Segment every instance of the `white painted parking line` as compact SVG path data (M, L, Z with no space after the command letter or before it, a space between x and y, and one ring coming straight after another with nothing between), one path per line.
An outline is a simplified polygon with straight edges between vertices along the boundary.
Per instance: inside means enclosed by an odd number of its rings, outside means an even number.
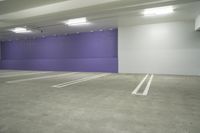
M95 79L110 75L111 74L99 74L94 76L93 76L79 79L67 82L59 84L53 86L51 87L57 88L61 88L72 85L79 83L84 82Z
M5 75L0 76L0 78L4 78L13 77L21 76L32 75L39 74L50 73L48 72L32 72L28 73L20 73L8 75L5 74Z
M0 74L11 73L12 72L16 72L14 71L8 71L0 70Z
M147 96L145 95L147 95L150 88L150 86L152 82L154 75L151 75L150 79L143 93L143 95Z
M134 90L132 93L133 94L137 94L137 93L147 78L149 74L147 74L139 84Z
M148 78L149 74L147 74L140 83L135 89L132 93L132 95L146 96L147 96L148 93L153 79L154 75L153 74L151 75L149 80L146 86L144 91L142 92L144 93L138 93L138 92L143 84L144 84L145 80Z
M38 77L25 79L21 79L17 80L8 81L5 83L17 83L22 82L35 80L44 79L53 78L67 76L72 75L78 72L71 72L73 73L61 74L46 76Z
M3 70L1 71L0 69L0 74L19 74L24 73L37 72L44 72L42 71L30 71L16 70L9 70L5 71L7 70Z

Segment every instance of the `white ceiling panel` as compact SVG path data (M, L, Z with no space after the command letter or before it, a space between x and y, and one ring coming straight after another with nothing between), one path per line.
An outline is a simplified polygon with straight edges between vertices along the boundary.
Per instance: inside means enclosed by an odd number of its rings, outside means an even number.
M200 14L200 0L33 0L8 0L0 2L0 40L5 40L15 38L19 39L22 38L42 36L57 34L64 34L80 32L91 31L102 29L111 28L115 28L119 26L124 26L144 24L170 21L189 20L194 20L197 15ZM156 17L144 17L141 12L146 8L158 7L163 6L168 6L170 5L175 8L175 13L171 15ZM87 26L71 27L66 27L62 22L65 20L79 17L86 17L92 24ZM20 35L14 34L7 30L18 26L26 26L34 31L32 34L26 35Z

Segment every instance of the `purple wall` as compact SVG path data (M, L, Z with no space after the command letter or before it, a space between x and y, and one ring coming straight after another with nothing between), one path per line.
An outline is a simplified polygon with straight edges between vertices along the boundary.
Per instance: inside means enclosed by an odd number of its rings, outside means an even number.
M118 47L117 40L118 42L117 35L117 30L108 31L99 32L74 34L66 36L51 37L43 38L32 40L25 40L9 42L3 42L1 47L2 51L2 62L1 66L5 69L12 69L35 70L52 70L73 71L77 71L100 72L118 72L118 60L117 45Z
M2 41L0 41L0 69L2 69L1 62L1 47Z

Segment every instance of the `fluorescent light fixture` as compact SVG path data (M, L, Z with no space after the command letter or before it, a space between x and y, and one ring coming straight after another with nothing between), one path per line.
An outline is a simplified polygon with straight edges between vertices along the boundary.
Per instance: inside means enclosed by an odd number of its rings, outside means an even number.
M88 25L92 23L87 22L86 23L82 23L70 24L67 25L71 26L79 26Z
M15 33L31 33L32 31L22 27L16 27L16 28L9 30Z
M64 22L66 25L73 26L79 26L83 25L87 25L91 24L88 22L86 17L82 17L84 18L69 19L68 21Z
M145 17L146 16L152 16L163 15L170 14L174 12L174 10L172 6L166 6L168 7L163 7L153 8L145 9L143 13Z

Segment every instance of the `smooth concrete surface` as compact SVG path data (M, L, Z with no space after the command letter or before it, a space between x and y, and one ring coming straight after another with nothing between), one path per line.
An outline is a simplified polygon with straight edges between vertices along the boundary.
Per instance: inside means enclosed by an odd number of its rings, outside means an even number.
M21 75L16 76L16 73L31 73L28 71L18 71L0 70L0 76L15 73L13 77L12 76L0 78L0 133L199 133L200 129L200 77L180 76L154 75L154 77L147 96L137 96L131 94L144 77L146 74L114 74L65 87L61 88L54 88L51 86L62 83L96 75L100 73L75 73L67 76L63 76L29 81L16 83L5 83L8 81L55 75L71 73L69 72L57 72L41 73L33 75Z

